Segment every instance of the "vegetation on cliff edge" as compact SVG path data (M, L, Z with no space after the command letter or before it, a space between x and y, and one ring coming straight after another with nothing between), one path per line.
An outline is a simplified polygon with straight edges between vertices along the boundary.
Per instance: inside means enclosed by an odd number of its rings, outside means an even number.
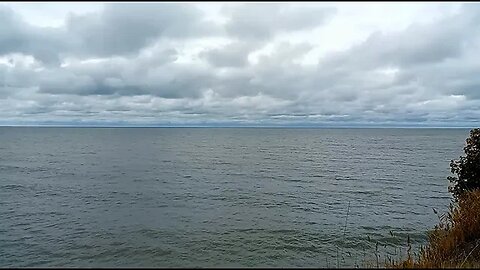
M451 203L449 211L445 214L439 216L439 224L435 226L433 230L429 232L427 246L421 249L416 259L409 254L407 259L397 263L393 263L389 266L397 268L455 268L480 267L480 129L473 129L470 133L470 137L466 139L466 145L464 148L465 155L458 160L452 160L450 164L451 172L456 175L448 177L452 185L448 189L453 195L455 200Z

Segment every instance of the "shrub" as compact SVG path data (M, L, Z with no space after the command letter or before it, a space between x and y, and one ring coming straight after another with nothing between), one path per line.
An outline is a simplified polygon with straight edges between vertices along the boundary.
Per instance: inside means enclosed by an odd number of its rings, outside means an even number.
M389 267L400 268L443 268L480 267L480 129L472 129L470 132L470 137L466 139L466 145L464 148L465 155L458 160L452 160L450 164L451 172L457 176L449 176L448 180L453 184L449 187L449 191L453 193L455 200L451 205L448 213L439 217L440 222L429 234L427 246L421 249L418 258L414 259L409 255L407 259L399 262L388 265Z
M464 148L465 156L461 156L459 160L452 160L450 164L451 172L457 176L449 176L448 179L452 184L448 189L452 193L456 200L466 191L472 190L476 188L480 188L480 128L470 130L470 137L466 139L466 145Z

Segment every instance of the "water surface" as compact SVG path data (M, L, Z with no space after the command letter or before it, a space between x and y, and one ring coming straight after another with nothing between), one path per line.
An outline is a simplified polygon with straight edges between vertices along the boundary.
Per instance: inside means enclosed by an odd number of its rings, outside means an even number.
M0 267L62 266L71 267L148 267L213 266L302 267L353 266L371 255L378 241L379 252L392 254L405 247L408 234L415 246L425 243L427 230L439 221L431 207L445 211L451 198L447 190L450 160L461 155L464 142L469 133L468 129L279 129L245 128L12 128L2 127L0 133Z

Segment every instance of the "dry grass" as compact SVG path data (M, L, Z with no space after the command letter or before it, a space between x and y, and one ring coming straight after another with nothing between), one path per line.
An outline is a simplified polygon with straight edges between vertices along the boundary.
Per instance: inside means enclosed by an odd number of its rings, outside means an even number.
M400 268L461 268L480 267L480 188L471 192L467 192L459 199L457 203L451 205L448 213L439 217L439 223L429 234L427 247L421 249L416 259L410 256L405 260L389 265L389 267Z

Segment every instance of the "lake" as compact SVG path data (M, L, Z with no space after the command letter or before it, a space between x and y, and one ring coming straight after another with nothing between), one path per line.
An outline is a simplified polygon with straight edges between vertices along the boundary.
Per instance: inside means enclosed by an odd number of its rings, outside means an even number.
M375 260L375 245L379 253L397 255L406 249L408 236L415 248L425 243L427 231L439 221L432 208L445 212L451 199L448 189L449 162L463 154L463 146L469 134L469 129L413 129L229 128L70 128L0 127L0 267L221 267L337 267L352 267L366 260Z

